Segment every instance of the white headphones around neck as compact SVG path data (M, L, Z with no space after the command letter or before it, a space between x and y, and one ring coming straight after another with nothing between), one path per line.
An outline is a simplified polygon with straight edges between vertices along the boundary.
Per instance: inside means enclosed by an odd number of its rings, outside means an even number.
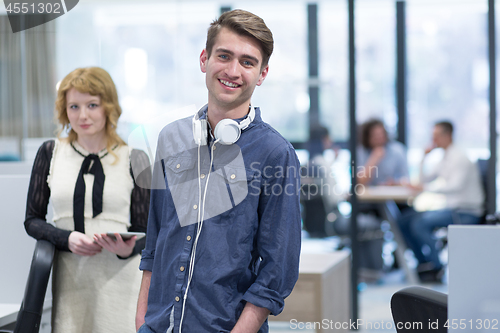
M250 110L247 117L239 123L232 119L222 119L216 126L214 132L215 139L223 145L231 145L238 141L242 130L246 129L251 124L255 117L255 110L253 106L250 106ZM193 123L193 134L194 140L197 145L207 145L207 119L200 119L204 110L202 109L193 116L192 125Z

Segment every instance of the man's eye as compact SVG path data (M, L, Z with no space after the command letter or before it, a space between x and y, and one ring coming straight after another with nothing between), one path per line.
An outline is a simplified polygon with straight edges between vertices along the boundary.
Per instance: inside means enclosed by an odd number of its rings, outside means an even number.
M253 63L249 61L245 61L244 60L243 65L249 67L253 66Z
M219 55L219 58L224 59L228 59L228 57L229 56L225 55L221 54L223 55Z

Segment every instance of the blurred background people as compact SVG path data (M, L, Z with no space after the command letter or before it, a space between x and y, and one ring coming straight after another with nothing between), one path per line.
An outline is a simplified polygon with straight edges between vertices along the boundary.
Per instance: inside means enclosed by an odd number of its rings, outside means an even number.
M117 232L146 232L150 191L135 184L131 165L142 166L133 170L148 170L140 175L149 179L148 156L141 151L130 149L116 133L116 127L121 111L115 86L109 74L99 67L75 69L63 79L57 93L55 114L61 129L57 139L44 142L39 149L33 166L28 193L25 226L28 234L37 239L44 239L54 244L58 250L54 264L53 285L52 332L78 332L111 333L135 332L135 314L141 277L138 255L145 245L145 237L137 242L135 236L125 242ZM46 216L49 197L52 201L54 225L47 223ZM107 236L106 232L115 232L116 239ZM68 132L68 137L63 137L63 132Z
M366 186L402 185L408 182L409 176L406 147L400 142L389 140L388 134L383 122L378 119L371 119L360 125L360 144L356 150L358 164L356 172L357 183ZM360 202L358 206L358 218L357 218L360 243L360 267L364 268L361 278L371 280L380 278L383 267L382 255L384 240L384 232L381 227L382 220L380 203L370 202ZM406 209L407 205L398 203L399 209ZM349 235L350 226L342 232Z
M310 137L307 144L310 156L307 165L302 167L301 174L302 191L301 198L303 209L302 216L303 214L304 229L308 232L311 237L325 237L332 234L330 227L337 219L342 218L338 210L338 203L343 197L342 192L338 186L333 174L331 166L334 161L327 161L323 154L326 149L331 149L333 145L328 129L320 124L311 128Z
M379 185L398 185L408 182L409 176L406 152L406 147L398 141L389 141L388 134L382 121L378 119L372 119L362 124L360 131L360 145L357 150L357 156L358 170L356 171L357 183L370 186Z
M432 145L426 149L420 168L420 183L413 187L417 190L424 191L422 197L429 193L441 194L444 200L441 209L421 212L407 211L398 221L405 240L414 253L419 263L418 272L423 281L438 281L442 274L442 265L439 259L436 241L433 237L433 232L436 228L445 227L451 224L474 224L479 223L484 211L485 196L478 166L470 161L463 150L453 144L453 125L446 120L435 124L433 131ZM435 147L444 149L443 159L429 172L425 174L423 166L426 157ZM435 205L436 200L432 196L430 204Z

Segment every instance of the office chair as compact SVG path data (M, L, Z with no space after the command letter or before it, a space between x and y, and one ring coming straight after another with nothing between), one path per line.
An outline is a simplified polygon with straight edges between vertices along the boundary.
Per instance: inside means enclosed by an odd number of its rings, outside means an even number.
M323 238L327 236L326 227L326 217L327 215L322 196L316 195L313 197L309 197L309 193L311 193L310 186L306 185L302 185L302 193L307 193L302 197L308 197L308 200L302 199L301 201L303 208L303 217L304 229L313 237Z
M477 165L480 173L481 179L482 184L485 197L485 201L484 205L485 211L488 206L488 202L491 200L488 189L490 185L488 181L488 174L489 160L481 159L477 159ZM488 214L485 212L481 218L480 224L489 224L491 225L498 224L500 220L500 213Z
M24 295L20 309L18 314L14 333L39 333L40 325L43 309L43 305L55 252L55 246L50 242L43 240L38 240L35 247ZM7 333L7 331L0 331L0 333Z
M321 193L321 185L318 184L325 175L321 174L321 169L314 165L309 165L305 168L301 168L301 184L300 199L302 206L302 216L304 229L309 233L311 237L322 238L327 237L326 224L327 213L323 198L323 193Z
M391 301L391 310L397 333L405 332L410 333L414 332L422 333L426 332L431 333L446 333L448 328L444 326L447 320L447 295L433 290L417 286L412 286L400 290L393 294ZM429 326L430 323L437 323L437 324Z

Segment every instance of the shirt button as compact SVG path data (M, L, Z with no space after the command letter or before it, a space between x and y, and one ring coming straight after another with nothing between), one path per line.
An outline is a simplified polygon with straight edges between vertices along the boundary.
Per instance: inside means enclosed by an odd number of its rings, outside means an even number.
M185 269L185 267L183 266L182 267L181 265L180 270L182 273Z
M176 168L179 169L181 165L179 163L178 165L177 163Z
M196 205L197 204L193 205L193 209L195 210L199 207Z
M229 177L232 179L235 179L236 178L235 174L233 174Z
M201 174L200 177L202 179L206 178L205 177L205 174Z
M176 302L179 302L180 301L180 297L178 296L176 296L175 299Z
M191 236L188 235L187 237L187 241L190 241L191 240Z

